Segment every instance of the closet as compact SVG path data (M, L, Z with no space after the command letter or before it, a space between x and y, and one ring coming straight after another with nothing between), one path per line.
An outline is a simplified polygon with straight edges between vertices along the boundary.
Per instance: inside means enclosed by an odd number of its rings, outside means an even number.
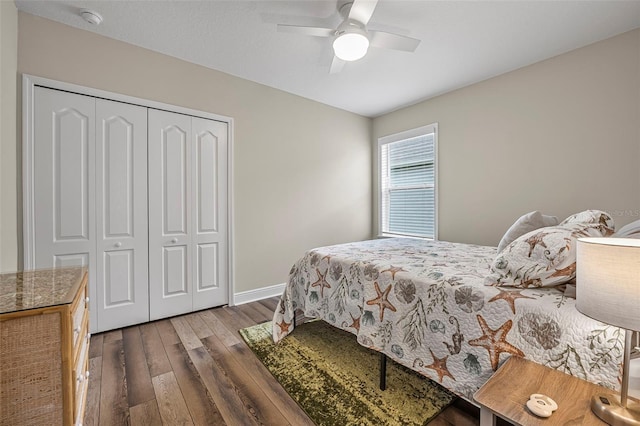
M228 163L229 123L156 108L37 86L33 87L31 117L26 118L32 130L29 149L25 149L25 267L46 268L57 266L88 265L89 271L91 330L97 332L226 304L229 298Z

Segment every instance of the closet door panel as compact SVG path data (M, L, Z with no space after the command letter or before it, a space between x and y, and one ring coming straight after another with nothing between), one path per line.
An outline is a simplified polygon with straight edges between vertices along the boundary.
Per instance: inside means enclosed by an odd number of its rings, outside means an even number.
M125 119L122 115L105 114L102 120L102 128L101 175L103 211L104 215L103 234L105 238L133 237L134 207L133 199L135 178L133 171L135 166L134 153L134 130L145 132L140 128L134 129L134 124ZM137 141L141 145L145 141ZM139 127L140 123L136 123Z
M163 235L188 235L187 220L189 208L187 203L188 181L187 151L189 150L187 131L171 125L162 135L161 147L163 163L162 168L163 204Z
M92 298L90 311L92 328L96 320L93 297L96 291L95 260L95 181L94 176L95 150L95 99L90 97L36 86L34 90L33 187L34 262L31 266L35 268L48 268L59 266L87 265L89 269L89 291Z
M192 211L194 227L192 242L194 255L193 275L195 279L194 300L194 310L228 304L227 261L226 255L227 251L227 158L228 132L226 123L192 117L193 147L192 161L194 165L192 170L194 202Z
M120 250L116 251L108 251L104 253L104 261L103 265L105 287L104 288L104 305L108 308L113 308L119 305L127 305L133 303L136 299L135 294L134 271L135 271L133 250Z
M97 134L96 139L96 220L98 228L97 257L98 292L97 297L98 324L101 330L112 329L149 320L148 287L148 253L147 206L147 115L146 108L123 103L98 99L96 105Z
M190 208L192 200L190 170L192 161L191 132L191 117L179 114L149 109L148 169L149 173L149 264L150 317L153 320L192 311L193 306L192 273L191 225Z
M57 255L53 255L53 267L63 267L81 265L90 265L89 253L73 253L75 254Z
M198 244L197 247L198 252L197 261L197 291L200 292L212 288L217 288L220 286L218 273L220 266L218 263L218 246L217 242L212 244Z
M164 270L163 277L163 295L168 296L188 295L189 286L187 281L188 277L186 266L187 266L187 246L174 246L172 247L163 247L164 256L163 261Z
M199 133L194 131L195 145L197 150L195 154L195 162L197 166L195 175L196 195L197 200L196 213L197 233L201 234L209 232L217 232L219 227L217 210L219 194L217 182L218 160L220 146L218 138L206 129L202 129Z
M54 137L52 146L53 150L52 172L54 189L54 241L89 241L89 172L90 167L88 157L90 138L88 134L90 130L89 122L90 117L73 108L64 108L63 110L54 112L52 119Z

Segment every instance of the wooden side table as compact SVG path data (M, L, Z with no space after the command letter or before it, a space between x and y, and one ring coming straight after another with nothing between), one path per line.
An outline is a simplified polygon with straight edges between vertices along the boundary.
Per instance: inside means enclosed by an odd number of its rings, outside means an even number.
M602 392L604 388L586 381L518 357L512 356L505 363L474 395L474 399L481 406L480 421L480 426L493 426L498 416L515 424L531 426L540 425L607 425L591 412L590 402L593 395ZM535 393L544 394L556 401L559 408L548 418L541 418L531 413L526 406L530 396Z

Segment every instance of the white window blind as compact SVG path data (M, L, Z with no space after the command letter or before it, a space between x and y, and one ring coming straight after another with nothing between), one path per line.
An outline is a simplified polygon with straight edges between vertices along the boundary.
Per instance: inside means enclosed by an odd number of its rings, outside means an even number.
M384 235L396 235L411 236L436 239L436 124L379 139L380 209L380 233Z

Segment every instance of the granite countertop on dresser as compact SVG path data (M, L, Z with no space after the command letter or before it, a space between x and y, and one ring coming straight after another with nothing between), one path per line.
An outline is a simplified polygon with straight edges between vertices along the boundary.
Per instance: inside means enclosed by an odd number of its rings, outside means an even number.
M62 267L47 269L28 270L16 272L0 274L0 314L3 314L70 303L88 268L81 266Z

